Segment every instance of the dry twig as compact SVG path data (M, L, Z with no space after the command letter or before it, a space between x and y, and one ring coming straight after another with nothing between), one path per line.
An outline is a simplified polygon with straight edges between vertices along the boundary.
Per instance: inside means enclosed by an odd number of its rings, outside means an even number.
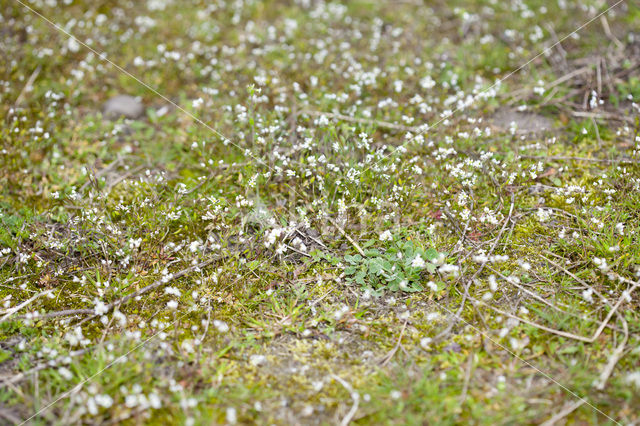
M569 404L559 412L546 421L541 424L541 426L552 426L574 411L585 403L586 401L585 399L581 399L573 402Z
M385 357L381 360L380 364L381 366L385 366L393 357L399 348L405 331L408 320L405 320L404 324L403 325L398 339L396 344L393 349L390 350Z
M361 256L365 257L365 254L362 248L341 228L333 219L329 218L330 221L347 240L351 243Z
M331 377L338 382L348 391L350 395L353 400L353 404L350 410L340 423L341 426L347 426L352 420L354 416L357 411L359 404L359 394L356 392L354 390L349 383L348 384L345 380L334 374L332 374Z
M104 309L109 312L115 308L127 303L132 299L149 292L168 282L167 278L161 278L149 285L117 300L107 305ZM76 309L74 310L67 310L51 312L32 318L33 319L50 319L64 316L83 315L92 315L89 319L93 318L97 315L94 309ZM174 274L170 275L169 280L177 279L203 267L209 265L220 258L216 257L204 261L190 267L184 269ZM20 319L28 319L24 316L16 318Z

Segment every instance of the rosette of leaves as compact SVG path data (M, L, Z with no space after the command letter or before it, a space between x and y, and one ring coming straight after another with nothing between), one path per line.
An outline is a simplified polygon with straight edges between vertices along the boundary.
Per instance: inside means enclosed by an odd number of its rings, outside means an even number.
M425 249L416 245L413 241L396 242L392 247L385 250L375 249L368 249L364 250L365 257L359 254L343 256L347 266L344 271L348 282L356 283L366 288L370 288L376 291L382 290L415 292L424 290L423 284L427 282L426 275L434 273L438 265L434 263L442 254L432 248ZM424 266L420 267L414 266L414 261L418 255L424 260Z

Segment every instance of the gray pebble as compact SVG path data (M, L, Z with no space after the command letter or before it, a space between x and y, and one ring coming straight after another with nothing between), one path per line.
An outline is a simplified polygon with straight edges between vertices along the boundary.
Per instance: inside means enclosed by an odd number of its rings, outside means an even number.
M117 95L105 102L103 106L103 112L105 116L111 119L116 119L122 117L133 119L141 117L145 111L144 105L136 98L128 95Z
M493 124L505 130L509 129L513 122L517 127L517 133L522 134L536 133L548 131L553 129L554 125L553 121L550 119L541 115L531 112L522 112L510 109L500 109L492 118Z

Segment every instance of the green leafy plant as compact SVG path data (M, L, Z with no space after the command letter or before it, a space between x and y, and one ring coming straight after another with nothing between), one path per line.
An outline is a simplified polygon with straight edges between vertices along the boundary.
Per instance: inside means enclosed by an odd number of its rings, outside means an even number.
M432 248L425 249L416 245L412 240L397 242L385 250L375 249L366 249L363 256L359 254L343 256L348 265L344 270L348 282L354 282L366 288L370 288L376 291L382 290L415 292L424 290L422 283L426 273L433 274L437 267L436 261L445 255Z

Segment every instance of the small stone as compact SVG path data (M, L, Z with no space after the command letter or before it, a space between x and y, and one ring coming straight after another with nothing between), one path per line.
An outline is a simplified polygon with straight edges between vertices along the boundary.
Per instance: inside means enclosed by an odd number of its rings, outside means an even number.
M449 344L444 347L444 352L451 352L460 353L461 351L461 346L456 342L454 342Z
M516 125L516 133L521 134L539 133L554 129L554 124L552 120L536 113L519 111L511 109L501 109L493 116L491 120L494 125L503 130L508 130L512 125Z
M111 119L116 119L122 117L133 119L141 117L144 113L145 109L143 104L137 98L126 95L117 95L105 102L103 106L103 112L105 116Z
M250 358L250 363L254 366L261 366L267 363L267 358L263 355L252 355Z

